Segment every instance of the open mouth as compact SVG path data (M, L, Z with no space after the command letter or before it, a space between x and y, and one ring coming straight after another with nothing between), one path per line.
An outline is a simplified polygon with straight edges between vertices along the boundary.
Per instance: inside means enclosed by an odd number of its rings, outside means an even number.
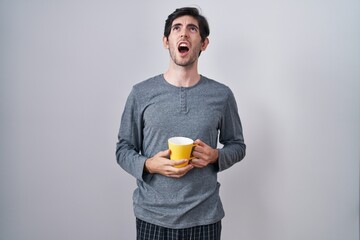
M181 43L180 45L179 43L178 50L180 53L187 53L189 50L189 48L187 44L185 43Z

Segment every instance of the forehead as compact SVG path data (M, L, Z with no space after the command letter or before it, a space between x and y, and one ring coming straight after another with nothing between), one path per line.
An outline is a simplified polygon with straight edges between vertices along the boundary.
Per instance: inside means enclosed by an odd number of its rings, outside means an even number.
M174 20L172 24L173 25L179 24L184 25L185 25L185 26L190 24L198 26L198 22L195 18L191 16L185 15L186 16L182 16L175 19Z

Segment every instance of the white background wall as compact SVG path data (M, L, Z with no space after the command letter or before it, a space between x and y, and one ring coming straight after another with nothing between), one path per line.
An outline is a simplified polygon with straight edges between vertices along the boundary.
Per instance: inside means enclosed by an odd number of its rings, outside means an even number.
M223 239L270 240L359 240L360 58L360 2L355 0L313 0L293 1L289 0L221 1L144 1L82 1L0 0L0 128L0 240L38 239L64 240L135 239L135 221L132 211L132 193L136 182L116 164L114 151L120 118L125 100L133 84L165 71L168 63L168 52L162 48L161 40L165 18L177 7L199 5L211 24L210 47L202 55L200 61L200 73L231 86L237 99L248 149L246 159L220 175L221 193L226 213L223 223Z

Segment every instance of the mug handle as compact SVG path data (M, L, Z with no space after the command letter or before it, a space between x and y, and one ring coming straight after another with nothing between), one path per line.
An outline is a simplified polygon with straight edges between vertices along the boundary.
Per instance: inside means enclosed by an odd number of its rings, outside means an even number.
M192 156L192 153L194 149L194 147L198 146L198 144L196 143L191 144L193 145L191 153L191 156L189 160L190 161L194 158L196 157Z

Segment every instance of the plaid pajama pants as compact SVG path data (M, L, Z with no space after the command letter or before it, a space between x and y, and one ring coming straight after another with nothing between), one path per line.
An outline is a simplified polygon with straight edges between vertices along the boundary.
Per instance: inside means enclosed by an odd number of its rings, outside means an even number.
M198 226L182 229L172 229L159 226L143 221L139 219L136 219L137 240L220 240L221 230L221 221L213 224Z

